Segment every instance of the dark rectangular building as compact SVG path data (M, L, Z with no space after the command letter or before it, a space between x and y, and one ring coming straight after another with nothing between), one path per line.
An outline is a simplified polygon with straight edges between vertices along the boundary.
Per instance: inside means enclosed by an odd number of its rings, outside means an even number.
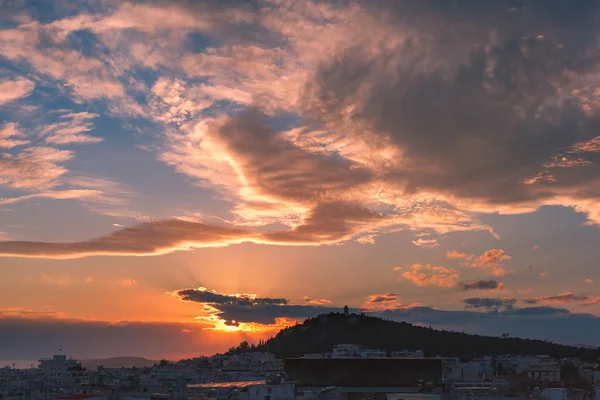
M295 381L297 386L312 387L344 386L359 387L391 387L414 386L431 382L436 386L442 383L442 361L438 359L412 358L292 358L284 360L284 369L290 379Z

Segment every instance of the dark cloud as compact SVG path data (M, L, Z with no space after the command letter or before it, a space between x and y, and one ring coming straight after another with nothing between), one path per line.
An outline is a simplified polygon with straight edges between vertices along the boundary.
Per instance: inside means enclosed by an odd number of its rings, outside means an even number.
M233 320L237 322L252 322L262 324L271 324L275 323L277 318L286 318L302 320L308 318L316 316L320 314L334 312L341 312L343 308L335 307L326 307L311 305L278 305L256 306L242 306L230 304L215 305L215 308L220 310L219 317L228 320Z
M509 310L513 308L517 300L513 298L509 299L495 298L468 298L460 301L465 304L465 308L475 309L498 310Z
M582 305L587 306L596 304L600 303L600 296L594 296L586 294L575 294L569 292L551 296L544 296L533 298L527 298L522 300L526 304L553 303L562 303L581 302Z
M9 241L0 241L0 256L42 257L53 258L75 258L94 255L136 255L161 254L188 247L216 246L254 240L258 237L256 233L243 229L224 227L174 219L145 223L132 227L122 229L96 239L78 242L53 243L47 242Z
M335 202L335 203L318 204L302 224L287 231L279 231L265 234L264 237L267 241L277 243L329 243L348 238L354 234L362 227L369 227L385 220L383 215L358 205Z
M338 242L350 238L362 228L372 226L384 221L384 216L360 206L343 203L328 203L317 205L303 223L291 229L263 233L253 230L206 224L199 222L174 219L143 223L136 226L122 229L98 238L79 242L62 242L0 241L0 256L31 257L68 259L99 255L145 255L162 254L192 248L212 247L244 242L265 243L300 244L306 245Z
M206 290L198 289L183 289L175 292L174 294L184 301L188 301L220 305L234 305L246 307L251 306L259 306L284 305L288 303L287 299L279 298L261 298L243 294L239 295L228 295L220 294Z
M599 6L588 2L581 6L548 6L547 2L531 1L512 7L503 2L476 4L470 0L445 4L433 1L409 2L392 5L388 2L376 2L374 14L392 8L394 12L384 14L399 27L384 39L389 43L392 37L397 37L395 46L374 42L344 49L322 65L306 89L305 111L315 119L328 123L337 116L351 123L366 126L401 150L406 168L391 170L386 177L410 191L438 192L462 201L463 205L496 210L502 207L537 204L568 194L572 197L599 198L600 190L583 190L582 184L597 187L600 169L596 164L583 168L552 168L550 173L557 181L551 182L540 180L533 184L524 183L546 170L543 166L571 145L594 138L600 125L596 110L588 113L572 90L587 85L588 74L594 72L598 61L597 44L588 37L597 37ZM596 154L587 153L582 157L592 162L600 161ZM570 22L581 18L582 24L572 29Z
M480 281L466 282L459 282L458 287L459 285L460 289L465 291L470 290L491 290L500 289L504 287L503 283L495 280L478 280Z
M319 314L333 312L340 312L342 308L332 307L326 307L316 304L289 304L288 300L281 298L265 298L247 294L232 295L215 293L202 288L200 289L183 289L175 291L171 294L183 301L195 302L212 306L216 311L216 315L230 325L236 326L241 322L247 323L252 322L262 324L274 324L278 318L305 319Z
M283 138L268 122L267 118L258 111L250 111L229 120L211 133L226 144L232 157L238 162L249 185L260 193L284 200L316 202L333 193L339 193L368 181L372 175L369 171L361 168L340 157L334 157L306 152Z

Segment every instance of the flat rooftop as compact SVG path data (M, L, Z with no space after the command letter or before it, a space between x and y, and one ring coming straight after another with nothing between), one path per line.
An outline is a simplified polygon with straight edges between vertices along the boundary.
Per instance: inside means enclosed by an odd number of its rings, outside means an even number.
M208 389L215 388L244 388L253 385L263 385L267 383L266 380L258 380L254 381L248 381L226 382L207 383L199 384L189 384L185 387L190 388L204 388Z

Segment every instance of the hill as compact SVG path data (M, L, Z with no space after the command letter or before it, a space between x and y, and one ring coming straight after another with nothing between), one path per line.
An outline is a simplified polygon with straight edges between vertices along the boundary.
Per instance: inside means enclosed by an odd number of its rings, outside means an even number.
M103 366L105 368L132 368L134 367L139 368L150 367L160 362L153 360L149 360L144 358L138 357L112 357L114 358L96 359L89 359L80 361L81 365L87 369L96 370L99 366Z
M331 352L333 345L344 343L358 344L367 347L390 351L408 349L412 350L423 349L426 356L436 356L459 357L464 360L487 355L495 356L508 354L525 356L545 354L555 358L576 357L588 361L597 361L600 357L600 349L562 345L546 341L520 338L483 336L443 330L439 330L418 326L403 322L396 322L376 317L352 314L348 316L340 313L331 313L308 319L302 323L282 330L275 336L255 347L243 342L239 347L229 349L230 354L249 351L270 351L280 358L297 357L310 353L320 353Z

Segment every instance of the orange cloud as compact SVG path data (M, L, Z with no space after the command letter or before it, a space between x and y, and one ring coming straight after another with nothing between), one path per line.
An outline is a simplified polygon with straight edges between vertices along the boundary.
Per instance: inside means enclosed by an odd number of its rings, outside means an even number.
M133 279L128 279L122 278L117 281L117 284L122 287L126 288L131 287L137 284L137 281Z
M305 303L316 305L325 305L330 304L333 302L331 300L325 299L324 298L318 299L313 299L307 296L306 295L303 299Z
M400 302L397 294L393 293L386 293L382 294L376 294L368 296L367 300L362 307L368 310L373 311L393 310L409 308L415 307L421 305L420 303L402 304Z
M455 251L447 251L446 255L447 258L459 260L463 265L475 268L490 268L492 271L492 275L499 276L504 276L509 272L501 266L501 263L506 260L510 260L512 258L501 249L489 249L477 258L474 254L462 253Z
M498 266L502 261L511 259L512 258L501 249L490 249L485 252L477 258L473 264L474 267L482 267L493 268Z
M437 247L439 244L436 238L429 239L420 238L412 241L413 244L419 247L429 248L433 247Z
M424 286L431 285L441 287L453 287L457 285L459 277L459 272L453 269L440 266L433 266L429 264L425 265L419 264L415 264L405 267L396 266L393 270L402 272L401 276L419 286Z
M447 258L453 259L466 260L470 260L475 257L474 256L473 254L462 253L455 250L451 250L453 251L447 251L446 254Z

